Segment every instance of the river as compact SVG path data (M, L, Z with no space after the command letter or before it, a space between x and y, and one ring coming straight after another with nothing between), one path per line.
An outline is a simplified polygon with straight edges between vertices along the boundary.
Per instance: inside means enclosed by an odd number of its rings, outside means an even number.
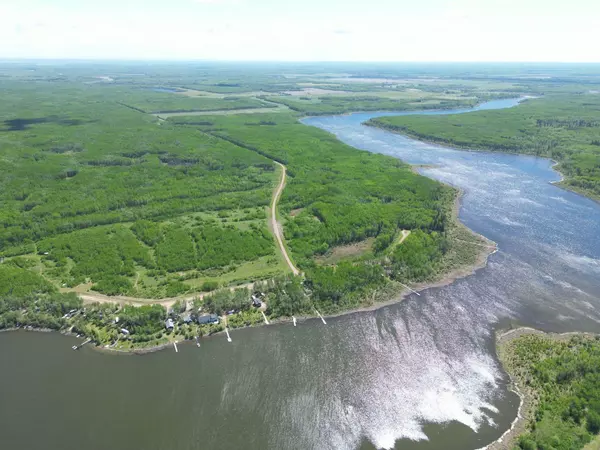
M459 217L468 227L499 243L499 251L490 257L488 266L474 275L375 311L355 313L327 320L327 326L318 320L233 331L231 344L221 335L204 340L201 347L181 345L177 354L171 349L144 356L112 356L85 347L77 353L69 348L77 340L56 334L17 332L0 334L1 375L0 380L0 436L6 448L57 450L80 449L132 450L253 449L299 450L392 448L410 450L460 450L481 448L497 438L509 427L516 414L519 399L507 389L507 378L494 355L493 331L499 326L521 324L554 331L600 331L600 204L550 184L560 178L547 160L526 156L460 151L423 143L360 124L368 119L385 113L361 113L342 116L307 118L304 123L327 130L345 142L360 149L392 155L410 163L434 165L421 173L465 190ZM483 104L480 108L514 107L516 100L503 100Z

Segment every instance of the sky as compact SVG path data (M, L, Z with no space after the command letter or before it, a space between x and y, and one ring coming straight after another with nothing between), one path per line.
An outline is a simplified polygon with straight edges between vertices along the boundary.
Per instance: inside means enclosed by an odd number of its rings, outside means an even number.
M258 0L0 0L0 58L179 60L334 61L531 61L554 62L600 62L600 0Z

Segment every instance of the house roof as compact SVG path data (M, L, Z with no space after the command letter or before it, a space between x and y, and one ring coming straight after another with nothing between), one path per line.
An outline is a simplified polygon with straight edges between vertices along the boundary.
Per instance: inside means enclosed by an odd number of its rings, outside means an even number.
M218 322L219 318L216 314L204 314L198 317L198 323L202 324L214 322Z

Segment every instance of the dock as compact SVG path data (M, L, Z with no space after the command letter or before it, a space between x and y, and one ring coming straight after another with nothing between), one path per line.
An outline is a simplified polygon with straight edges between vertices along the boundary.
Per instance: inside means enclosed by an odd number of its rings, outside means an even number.
M176 353L178 353L178 349L177 344L176 342L173 342L173 345Z
M269 325L269 322L264 312L262 310L261 313L264 319L265 324Z
M315 310L317 314L320 318L322 320L323 324L327 324L325 320L318 310L314 307Z
M84 346L86 344L92 341L92 339L86 339L82 344L78 345L73 345L72 348L73 350L77 350Z
M295 317L296 316L292 316L293 321L293 325L296 326L297 326L297 321Z
M227 336L227 340L228 342L232 342L232 340L229 334L227 323L227 317L226 315L222 317L224 317L225 327L225 331Z
M398 282L399 284L410 291L418 296L420 296L420 294L416 291L405 285L399 282Z

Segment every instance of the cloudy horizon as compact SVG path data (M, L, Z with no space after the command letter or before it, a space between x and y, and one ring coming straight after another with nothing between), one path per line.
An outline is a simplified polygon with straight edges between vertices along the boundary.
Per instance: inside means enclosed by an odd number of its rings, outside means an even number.
M424 0L417 2L390 0L374 0L368 2L333 0L294 2L267 0L106 0L101 2L66 0L22 0L17 4L0 4L0 59L183 60L234 61L452 62L459 61L502 62L522 61L533 62L600 62L600 53L595 47L600 38L600 3L590 0L555 3L538 0L455 0Z

